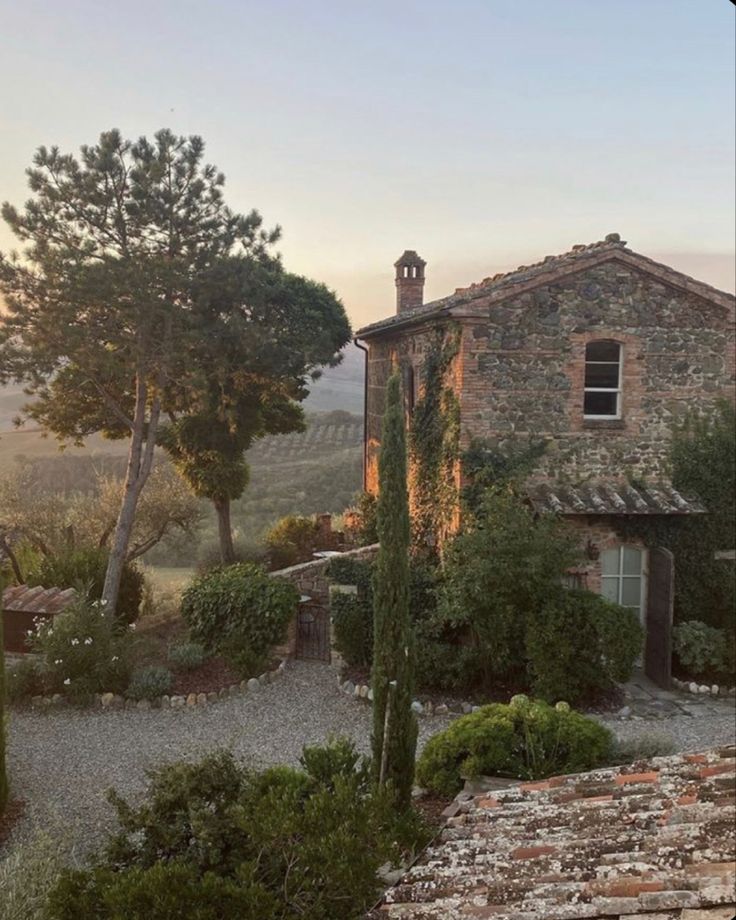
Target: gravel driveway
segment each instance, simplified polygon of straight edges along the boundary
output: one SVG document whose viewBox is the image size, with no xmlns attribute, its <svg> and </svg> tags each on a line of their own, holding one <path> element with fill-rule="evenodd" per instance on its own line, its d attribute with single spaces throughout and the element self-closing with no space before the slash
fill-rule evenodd
<svg viewBox="0 0 736 920">
<path fill-rule="evenodd" d="M 168 761 L 197 758 L 217 747 L 230 748 L 238 759 L 256 768 L 279 763 L 296 764 L 303 745 L 322 743 L 331 735 L 351 736 L 360 750 L 368 751 L 371 717 L 369 705 L 352 699 L 337 690 L 335 672 L 329 665 L 294 661 L 279 680 L 253 693 L 183 710 L 121 711 L 58 710 L 54 712 L 11 711 L 8 730 L 8 756 L 12 796 L 25 799 L 27 812 L 15 835 L 25 835 L 32 827 L 61 828 L 80 854 L 100 840 L 115 821 L 104 794 L 112 786 L 126 797 L 139 793 L 145 786 L 145 770 Z M 448 718 L 420 719 L 420 743 L 447 724 Z"/>
<path fill-rule="evenodd" d="M 185 710 L 103 711 L 58 710 L 54 712 L 12 711 L 8 731 L 10 779 L 13 796 L 27 801 L 26 815 L 13 836 L 23 836 L 35 827 L 62 829 L 79 856 L 100 841 L 115 820 L 104 794 L 112 786 L 126 797 L 138 795 L 145 786 L 145 770 L 168 761 L 197 758 L 216 747 L 230 748 L 238 759 L 256 768 L 277 763 L 296 764 L 303 745 L 322 743 L 332 734 L 352 737 L 360 751 L 369 749 L 370 707 L 337 691 L 334 671 L 327 665 L 294 661 L 279 681 L 252 693 Z M 670 735 L 677 750 L 693 750 L 734 741 L 734 708 L 726 700 L 705 704 L 695 702 L 673 706 L 671 714 L 656 721 L 618 721 L 601 718 L 617 735 L 629 739 L 656 733 Z M 436 716 L 419 720 L 420 744 L 447 725 L 449 718 Z"/>
</svg>

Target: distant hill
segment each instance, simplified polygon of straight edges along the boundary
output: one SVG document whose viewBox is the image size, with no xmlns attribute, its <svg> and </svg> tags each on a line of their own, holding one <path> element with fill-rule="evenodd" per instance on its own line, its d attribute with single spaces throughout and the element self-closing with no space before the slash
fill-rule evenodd
<svg viewBox="0 0 736 920">
<path fill-rule="evenodd" d="M 342 410 L 355 414 L 363 414 L 364 354 L 351 343 L 345 348 L 343 362 L 335 368 L 329 368 L 325 370 L 319 380 L 312 385 L 310 394 L 304 404 L 305 408 L 308 412 L 330 412 L 336 410 Z M 13 431 L 14 427 L 13 421 L 28 398 L 22 393 L 22 388 L 16 385 L 0 386 L 0 433 Z M 57 449 L 52 438 L 47 443 L 50 451 Z"/>
</svg>

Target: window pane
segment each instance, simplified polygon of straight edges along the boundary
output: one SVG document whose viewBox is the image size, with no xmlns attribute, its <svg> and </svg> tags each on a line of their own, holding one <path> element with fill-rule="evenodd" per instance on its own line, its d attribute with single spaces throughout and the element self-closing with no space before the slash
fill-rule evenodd
<svg viewBox="0 0 736 920">
<path fill-rule="evenodd" d="M 619 548 L 604 550 L 601 554 L 601 570 L 603 575 L 617 575 L 619 572 Z"/>
<path fill-rule="evenodd" d="M 591 361 L 607 361 L 618 362 L 620 357 L 620 348 L 619 344 L 612 342 L 601 341 L 589 343 L 586 348 L 586 360 Z"/>
<path fill-rule="evenodd" d="M 619 586 L 619 579 L 614 577 L 602 577 L 602 584 L 601 595 L 606 599 L 615 603 L 619 602 L 618 592 Z"/>
<path fill-rule="evenodd" d="M 584 414 L 587 416 L 617 416 L 618 398 L 618 393 L 592 392 L 586 392 L 584 399 Z"/>
<path fill-rule="evenodd" d="M 633 547 L 625 546 L 623 549 L 623 575 L 640 575 L 642 566 L 642 553 L 640 549 Z"/>
<path fill-rule="evenodd" d="M 595 363 L 586 365 L 585 382 L 585 387 L 602 388 L 617 388 L 619 381 L 619 365 L 611 363 Z"/>
<path fill-rule="evenodd" d="M 622 598 L 621 602 L 624 606 L 639 607 L 641 600 L 641 578 L 637 578 L 631 577 L 622 579 Z"/>
</svg>

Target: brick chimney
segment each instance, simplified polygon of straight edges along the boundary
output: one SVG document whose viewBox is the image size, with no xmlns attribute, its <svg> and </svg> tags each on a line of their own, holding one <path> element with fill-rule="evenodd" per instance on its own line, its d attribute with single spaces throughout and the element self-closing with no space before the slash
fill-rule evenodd
<svg viewBox="0 0 736 920">
<path fill-rule="evenodd" d="M 419 257 L 414 250 L 406 250 L 400 258 L 394 263 L 396 270 L 395 280 L 397 292 L 397 313 L 401 313 L 423 305 L 423 291 L 425 278 L 424 273 L 426 262 Z"/>
</svg>

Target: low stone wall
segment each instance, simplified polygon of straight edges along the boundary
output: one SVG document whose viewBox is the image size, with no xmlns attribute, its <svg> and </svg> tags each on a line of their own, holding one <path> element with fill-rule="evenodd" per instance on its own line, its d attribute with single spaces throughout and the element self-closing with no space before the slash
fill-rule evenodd
<svg viewBox="0 0 736 920">
<path fill-rule="evenodd" d="M 329 607 L 330 584 L 326 574 L 331 558 L 325 558 L 303 563 L 271 572 L 269 576 L 284 579 L 294 585 L 301 595 L 307 595 L 316 603 L 325 607 Z M 287 640 L 283 645 L 274 650 L 276 654 L 282 657 L 294 657 L 296 649 L 296 616 L 290 624 Z M 370 561 L 375 558 L 379 546 L 375 544 L 370 546 L 351 550 L 341 554 L 341 558 L 351 558 L 364 561 Z"/>
</svg>

